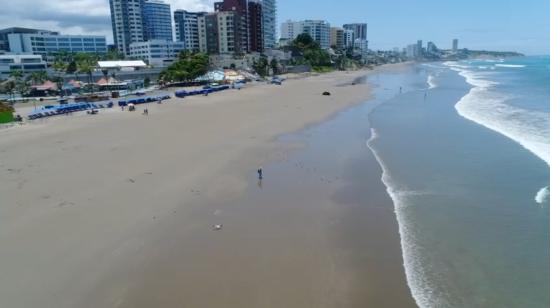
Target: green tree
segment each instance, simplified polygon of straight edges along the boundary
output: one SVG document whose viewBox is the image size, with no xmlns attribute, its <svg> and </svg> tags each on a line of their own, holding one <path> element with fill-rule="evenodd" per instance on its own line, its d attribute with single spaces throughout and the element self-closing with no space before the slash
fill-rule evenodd
<svg viewBox="0 0 550 308">
<path fill-rule="evenodd" d="M 114 49 L 109 49 L 108 52 L 101 57 L 104 60 L 110 61 L 119 60 L 124 60 L 125 58 L 124 54 L 119 51 L 120 50 Z"/>
<path fill-rule="evenodd" d="M 207 54 L 188 51 L 187 50 L 180 53 L 177 60 L 159 74 L 159 78 L 162 82 L 187 81 L 191 81 L 205 74 L 208 70 L 209 58 Z"/>
<path fill-rule="evenodd" d="M 10 71 L 10 72 L 9 76 L 17 81 L 22 79 L 23 75 L 23 72 L 20 70 L 14 70 Z"/>
<path fill-rule="evenodd" d="M 30 88 L 30 87 L 27 81 L 23 80 L 23 72 L 20 70 L 14 70 L 10 72 L 10 77 L 12 78 L 14 86 L 13 87 L 14 90 L 23 96 L 27 94 Z"/>
<path fill-rule="evenodd" d="M 275 58 L 273 58 L 270 63 L 271 68 L 274 75 L 277 75 L 279 73 L 278 62 Z"/>
<path fill-rule="evenodd" d="M 332 62 L 329 53 L 325 50 L 321 49 L 319 43 L 314 40 L 308 33 L 304 33 L 299 35 L 290 45 L 291 50 L 295 56 L 293 63 L 296 64 L 307 64 L 311 66 L 318 71 L 323 71 L 330 70 L 332 66 Z"/>
<path fill-rule="evenodd" d="M 93 83 L 92 76 L 95 66 L 95 65 L 88 61 L 80 61 L 82 62 L 77 62 L 78 72 L 84 74 L 88 76 L 88 83 L 91 88 L 92 92 L 94 87 L 92 83 Z"/>
<path fill-rule="evenodd" d="M 32 72 L 27 78 L 31 83 L 33 85 L 41 84 L 48 80 L 48 76 L 46 71 L 35 71 L 37 72 Z"/>
<path fill-rule="evenodd" d="M 254 61 L 253 65 L 252 66 L 256 73 L 262 77 L 268 76 L 269 64 L 267 57 L 263 55 L 261 55 L 258 61 Z"/>
<path fill-rule="evenodd" d="M 77 63 L 75 61 L 71 61 L 67 66 L 65 72 L 68 74 L 73 74 L 77 72 L 78 70 Z"/>
<path fill-rule="evenodd" d="M 303 50 L 312 49 L 320 49 L 320 47 L 319 43 L 314 40 L 308 33 L 303 33 L 299 35 L 298 35 L 295 40 L 291 43 L 291 46 L 303 51 Z"/>
</svg>

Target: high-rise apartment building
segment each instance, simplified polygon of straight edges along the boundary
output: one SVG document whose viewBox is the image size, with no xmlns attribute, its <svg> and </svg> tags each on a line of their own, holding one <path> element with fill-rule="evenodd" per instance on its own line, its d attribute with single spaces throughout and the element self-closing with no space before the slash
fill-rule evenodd
<svg viewBox="0 0 550 308">
<path fill-rule="evenodd" d="M 230 32 L 231 34 L 231 41 L 234 42 L 234 46 L 228 49 L 232 49 L 235 54 L 247 53 L 250 49 L 249 42 L 249 31 L 248 8 L 248 0 L 222 0 L 224 1 L 214 3 L 216 13 L 230 12 L 234 13 L 230 16 L 231 20 L 226 22 L 232 24 L 232 29 L 226 29 L 222 24 L 218 30 Z M 225 51 L 220 50 L 223 54 Z M 224 18 L 229 16 L 222 15 L 224 16 Z"/>
<path fill-rule="evenodd" d="M 355 33 L 353 30 L 345 29 L 344 30 L 344 44 L 345 48 L 352 48 L 354 45 L 355 37 Z"/>
<path fill-rule="evenodd" d="M 354 40 L 359 39 L 364 40 L 368 40 L 367 31 L 367 24 L 365 23 L 352 23 L 350 24 L 346 24 L 342 27 L 346 30 L 350 30 L 354 32 Z"/>
<path fill-rule="evenodd" d="M 277 9 L 276 0 L 262 0 L 262 20 L 263 38 L 264 42 L 263 44 L 265 49 L 273 49 L 276 43 L 277 31 Z"/>
<path fill-rule="evenodd" d="M 423 42 L 422 40 L 418 40 L 416 46 L 417 52 L 416 50 L 417 56 L 418 57 L 422 56 L 424 52 L 423 47 Z"/>
<path fill-rule="evenodd" d="M 176 41 L 183 42 L 186 50 L 196 51 L 200 50 L 199 35 L 199 25 L 198 21 L 199 17 L 206 15 L 206 12 L 190 12 L 183 10 L 176 10 L 174 13 L 174 17 L 176 37 Z"/>
<path fill-rule="evenodd" d="M 324 49 L 328 49 L 330 46 L 330 25 L 328 22 L 321 20 L 311 20 L 297 21 L 297 22 L 289 20 L 285 22 L 281 25 L 281 39 L 286 40 L 292 40 L 296 39 L 299 35 L 303 33 L 307 33 Z"/>
<path fill-rule="evenodd" d="M 170 5 L 160 0 L 147 0 L 142 3 L 142 13 L 144 36 L 144 41 L 153 40 L 162 40 L 171 41 L 173 40 L 173 36 Z"/>
<path fill-rule="evenodd" d="M 315 41 L 319 43 L 319 44 L 322 49 L 326 49 L 330 48 L 330 25 L 327 21 L 321 20 L 304 20 L 303 23 L 303 33 L 308 33 Z"/>
<path fill-rule="evenodd" d="M 144 41 L 144 33 L 142 13 L 144 0 L 109 0 L 110 4 L 111 18 L 114 42 L 118 50 L 123 53 L 129 55 L 129 46 L 131 43 Z"/>
<path fill-rule="evenodd" d="M 344 30 L 341 28 L 336 27 L 332 27 L 331 29 L 330 40 L 330 46 L 339 50 L 344 49 L 345 45 L 345 39 Z"/>
<path fill-rule="evenodd" d="M 458 49 L 458 45 L 459 43 L 458 39 L 453 39 L 452 44 L 452 49 L 454 53 L 457 53 Z"/>
<path fill-rule="evenodd" d="M 281 24 L 281 39 L 290 41 L 295 39 L 299 34 L 303 33 L 303 23 L 301 22 L 296 22 L 291 20 L 287 20 Z"/>
<path fill-rule="evenodd" d="M 260 0 L 249 0 L 248 5 L 248 17 L 249 15 L 248 25 L 250 42 L 249 51 L 252 52 L 263 52 L 264 48 L 264 42 L 263 19 L 263 6 Z"/>
<path fill-rule="evenodd" d="M 199 37 L 199 50 L 206 53 L 211 54 L 218 54 L 219 52 L 218 14 L 214 13 L 210 13 L 198 17 Z"/>
</svg>

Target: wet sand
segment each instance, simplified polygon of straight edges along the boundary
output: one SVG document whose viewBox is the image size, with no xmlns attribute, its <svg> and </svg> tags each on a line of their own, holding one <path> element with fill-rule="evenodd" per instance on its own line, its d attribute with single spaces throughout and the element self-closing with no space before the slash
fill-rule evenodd
<svg viewBox="0 0 550 308">
<path fill-rule="evenodd" d="M 0 131 L 2 206 L 0 212 L 0 305 L 12 307 L 404 307 L 414 306 L 405 282 L 393 206 L 380 181 L 380 168 L 364 144 L 354 139 L 341 138 L 344 131 L 320 125 L 302 131 L 302 138 L 274 139 L 279 135 L 295 131 L 327 118 L 336 112 L 365 100 L 369 95 L 368 85 L 349 85 L 360 73 L 339 73 L 289 81 L 281 87 L 263 85 L 252 88 L 158 105 L 149 105 L 150 117 L 113 111 L 93 117 L 71 117 Z M 256 167 L 265 164 L 266 178 L 259 184 L 255 177 Z M 323 90 L 332 92 L 332 97 L 321 97 Z M 222 230 L 212 230 L 214 224 L 223 224 Z"/>
</svg>

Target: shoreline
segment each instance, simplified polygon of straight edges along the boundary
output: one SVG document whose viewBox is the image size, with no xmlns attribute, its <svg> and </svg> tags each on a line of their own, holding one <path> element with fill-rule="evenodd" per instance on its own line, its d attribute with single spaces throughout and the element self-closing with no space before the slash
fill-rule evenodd
<svg viewBox="0 0 550 308">
<path fill-rule="evenodd" d="M 166 292 L 149 283 L 161 283 L 163 278 L 147 272 L 141 272 L 140 268 L 152 269 L 152 273 L 163 272 L 174 279 L 163 287 L 175 293 L 165 293 L 175 303 L 190 302 L 176 295 L 182 285 L 200 294 L 206 291 L 198 289 L 185 278 L 171 276 L 168 264 L 178 267 L 185 266 L 171 258 L 182 253 L 194 264 L 209 266 L 229 260 L 236 262 L 233 270 L 223 267 L 214 272 L 231 282 L 235 279 L 245 285 L 251 282 L 238 279 L 239 273 L 231 273 L 246 257 L 229 245 L 244 245 L 242 239 L 250 230 L 233 230 L 229 227 L 218 233 L 209 229 L 222 216 L 261 231 L 264 225 L 246 220 L 252 207 L 239 206 L 239 201 L 250 187 L 250 181 L 256 167 L 266 163 L 281 162 L 306 145 L 300 142 L 283 144 L 277 140 L 281 135 L 301 131 L 333 118 L 351 107 L 368 100 L 370 85 L 340 86 L 341 80 L 381 71 L 377 69 L 367 72 L 333 73 L 292 81 L 280 88 L 262 85 L 237 92 L 186 99 L 181 102 L 168 102 L 160 106 L 147 106 L 152 114 L 146 119 L 137 113 L 106 113 L 94 118 L 86 117 L 66 119 L 35 125 L 41 129 L 0 131 L 0 143 L 14 143 L 19 146 L 6 152 L 9 158 L 15 158 L 19 147 L 26 148 L 18 138 L 27 138 L 24 133 L 33 134 L 33 138 L 44 139 L 45 152 L 19 159 L 27 168 L 10 167 L 17 186 L 27 192 L 33 181 L 25 173 L 38 165 L 42 170 L 33 176 L 63 169 L 61 163 L 84 169 L 91 183 L 100 187 L 81 193 L 52 193 L 45 200 L 43 191 L 33 191 L 23 200 L 11 194 L 9 200 L 25 208 L 24 212 L 10 208 L 2 231 L 26 230 L 31 220 L 39 224 L 31 229 L 40 229 L 44 222 L 58 222 L 53 234 L 67 229 L 67 219 L 58 216 L 69 215 L 72 227 L 83 228 L 81 236 L 98 243 L 82 251 L 100 258 L 103 262 L 81 262 L 85 255 L 75 256 L 63 244 L 43 262 L 43 266 L 53 263 L 53 270 L 67 270 L 68 265 L 56 260 L 65 253 L 77 272 L 85 268 L 93 272 L 88 278 L 76 281 L 73 292 L 61 303 L 55 303 L 58 307 L 83 306 L 131 306 L 130 293 L 140 299 L 135 279 L 147 277 L 143 283 L 148 291 Z M 180 269 L 195 279 L 194 283 L 224 289 L 230 287 L 217 284 L 216 280 L 224 280 L 211 273 L 184 267 Z M 309 236 L 293 244 L 297 257 L 302 246 L 315 238 L 313 249 L 329 249 L 320 234 L 304 232 Z M 36 213 L 31 203 L 39 201 L 44 206 L 61 197 L 73 199 L 60 201 L 54 210 L 66 213 L 51 213 L 47 206 Z M 309 305 L 300 294 L 291 293 L 287 288 L 279 287 L 279 293 L 289 295 L 297 306 Z M 50 183 L 72 185 L 64 178 L 75 179 L 80 172 L 71 171 L 62 178 L 54 176 Z M 189 255 L 173 245 L 180 240 L 197 249 L 197 255 Z M 265 298 L 247 298 L 254 303 L 261 303 L 265 306 L 274 305 L 277 300 L 264 293 Z M 253 247 L 263 247 L 274 259 L 267 264 L 277 264 L 277 251 L 255 240 Z M 28 249 L 25 244 L 15 243 L 7 236 L 1 239 L 21 253 Z M 251 280 L 274 277 L 275 273 L 257 269 Z M 221 292 L 219 298 L 241 306 L 242 301 Z M 298 235 L 305 231 L 298 221 L 287 227 Z M 288 234 L 275 246 L 284 251 L 289 243 Z M 53 166 L 44 166 L 40 154 L 44 157 L 61 156 L 53 159 Z M 141 305 L 161 303 L 160 298 L 147 297 Z M 265 91 L 275 95 L 261 102 L 255 99 Z M 38 239 L 25 232 L 22 240 L 32 244 Z M 264 235 L 269 237 L 282 231 L 274 227 L 271 231 L 267 228 Z M 6 178 L 4 191 L 9 193 L 13 179 Z M 279 217 L 279 222 L 294 211 L 288 207 Z M 242 215 L 233 216 L 229 210 L 233 205 L 236 212 L 243 210 Z M 319 92 L 330 89 L 332 96 L 325 98 Z M 21 306 L 46 298 L 26 299 Z M 175 115 L 182 109 L 187 109 L 191 115 Z M 330 260 L 319 260 L 318 266 L 332 264 Z M 19 307 L 15 295 L 11 295 L 13 307 Z M 204 294 L 195 304 L 203 303 L 208 295 Z M 85 166 L 73 158 L 80 154 Z M 53 285 L 60 288 L 69 277 Z M 106 230 L 94 231 L 99 222 Z M 77 178 L 73 185 L 77 187 L 84 181 Z M 76 244 L 74 235 L 69 237 L 69 244 Z M 56 147 L 63 147 L 67 153 L 58 153 Z M 264 211 L 254 214 L 266 220 Z M 311 267 L 309 273 L 316 276 L 316 267 Z M 347 288 L 337 286 L 338 291 L 325 291 L 338 293 Z M 116 176 L 120 180 L 114 181 L 105 175 Z M 325 218 L 316 215 L 317 223 Z M 290 88 L 286 94 L 276 92 Z M 233 240 L 221 241 L 227 235 Z M 297 264 L 308 264 L 307 258 Z M 325 232 L 321 224 L 316 230 Z M 213 305 L 217 299 L 209 298 Z M 111 161 L 103 166 L 109 156 Z M 217 259 L 227 253 L 227 258 Z M 80 215 L 88 215 L 83 221 Z M 3 259 L 15 263 L 15 259 Z"/>
</svg>

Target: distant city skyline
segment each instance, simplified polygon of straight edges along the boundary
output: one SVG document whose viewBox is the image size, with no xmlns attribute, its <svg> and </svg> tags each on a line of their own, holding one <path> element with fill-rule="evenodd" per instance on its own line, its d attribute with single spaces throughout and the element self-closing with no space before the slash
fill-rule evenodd
<svg viewBox="0 0 550 308">
<path fill-rule="evenodd" d="M 483 2 L 468 0 L 457 2 L 445 2 L 434 0 L 397 0 L 390 2 L 367 0 L 352 0 L 340 1 L 335 8 L 334 1 L 318 0 L 313 7 L 310 0 L 277 0 L 278 13 L 277 30 L 284 20 L 320 19 L 327 20 L 333 26 L 340 26 L 346 23 L 365 22 L 369 24 L 368 34 L 371 48 L 388 50 L 397 47 L 402 48 L 420 39 L 433 42 L 440 48 L 450 49 L 454 38 L 460 39 L 460 48 L 518 51 L 529 54 L 550 54 L 550 18 L 546 17 L 550 9 L 550 2 L 531 0 L 521 1 L 504 1 L 488 0 Z M 3 8 L 0 12 L 0 28 L 17 26 L 52 30 L 68 34 L 84 34 L 105 35 L 109 42 L 113 42 L 108 0 L 61 0 L 48 2 L 39 0 L 20 0 L 3 3 Z M 184 9 L 189 11 L 202 10 L 213 11 L 213 0 L 167 0 L 173 10 Z"/>
</svg>

